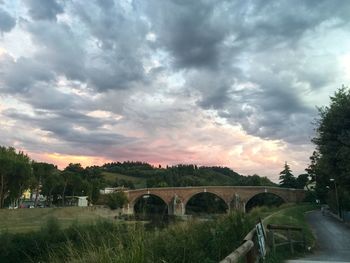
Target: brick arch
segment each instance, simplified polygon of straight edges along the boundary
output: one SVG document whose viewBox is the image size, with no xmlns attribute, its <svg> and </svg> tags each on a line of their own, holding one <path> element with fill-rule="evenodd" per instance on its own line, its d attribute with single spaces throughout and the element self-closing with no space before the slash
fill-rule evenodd
<svg viewBox="0 0 350 263">
<path fill-rule="evenodd" d="M 219 193 L 215 191 L 211 190 L 204 189 L 201 191 L 196 191 L 191 193 L 191 195 L 188 195 L 183 204 L 184 208 L 184 213 L 188 214 L 187 213 L 187 209 L 188 209 L 187 205 L 189 201 L 193 198 L 194 198 L 198 195 L 203 194 L 209 194 L 213 196 L 215 198 L 219 198 L 225 205 L 224 211 L 230 211 L 230 203 L 226 201 L 224 196 L 223 196 Z M 206 210 L 201 210 L 204 211 Z"/>
<path fill-rule="evenodd" d="M 149 188 L 130 190 L 124 191 L 127 195 L 129 203 L 123 208 L 126 213 L 132 214 L 135 201 L 143 195 L 150 194 L 161 198 L 168 206 L 169 211 L 176 215 L 180 215 L 184 214 L 185 206 L 190 198 L 199 193 L 207 192 L 216 195 L 224 201 L 229 208 L 243 209 L 246 202 L 259 193 L 265 193 L 265 192 L 274 194 L 282 198 L 286 203 L 293 202 L 301 202 L 305 196 L 306 191 L 301 189 L 294 189 L 264 186 L 196 186 L 192 187 L 175 187 L 153 188 Z M 234 207 L 230 207 L 234 199 L 235 201 Z M 180 202 L 174 202 L 174 196 Z"/>
<path fill-rule="evenodd" d="M 205 190 L 206 191 L 201 190 L 200 192 L 199 190 L 197 191 L 191 192 L 191 195 L 186 196 L 186 199 L 183 200 L 183 203 L 185 207 L 186 207 L 189 200 L 195 196 L 202 193 L 207 193 L 212 194 L 218 197 L 226 204 L 228 210 L 230 208 L 230 204 L 229 201 L 225 200 L 225 198 L 221 193 L 211 189 Z"/>
<path fill-rule="evenodd" d="M 283 201 L 283 203 L 287 203 L 287 201 L 279 194 L 277 194 L 272 192 L 268 192 L 262 191 L 264 192 L 257 193 L 249 198 L 249 199 L 245 201 L 244 208 L 246 209 L 248 203 L 255 197 L 261 194 L 271 194 L 276 196 L 282 199 Z"/>
<path fill-rule="evenodd" d="M 252 195 L 247 196 L 244 201 L 246 203 L 248 203 L 251 199 L 260 194 L 268 193 L 273 194 L 281 198 L 284 202 L 284 203 L 288 203 L 289 201 L 288 195 L 287 195 L 279 189 L 263 188 L 261 189 L 255 190 L 255 191 L 250 194 Z"/>
<path fill-rule="evenodd" d="M 170 205 L 168 204 L 170 203 L 166 202 L 164 198 L 160 195 L 152 193 L 142 192 L 140 194 L 134 197 L 129 202 L 129 203 L 132 207 L 133 209 L 135 205 L 138 200 L 144 196 L 148 195 L 153 196 L 155 196 L 159 198 L 163 201 L 166 206 Z"/>
</svg>

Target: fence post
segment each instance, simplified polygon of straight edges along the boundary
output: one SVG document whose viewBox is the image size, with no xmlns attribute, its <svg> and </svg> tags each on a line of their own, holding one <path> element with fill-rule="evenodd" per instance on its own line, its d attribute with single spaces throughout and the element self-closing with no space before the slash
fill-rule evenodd
<svg viewBox="0 0 350 263">
<path fill-rule="evenodd" d="M 287 230 L 288 235 L 287 233 L 288 237 L 288 241 L 289 239 L 291 253 L 294 254 L 294 251 L 293 244 L 291 236 L 290 229 Z"/>
<path fill-rule="evenodd" d="M 271 229 L 272 241 L 272 243 L 273 253 L 276 254 L 275 237 L 274 232 L 275 231 Z"/>
<path fill-rule="evenodd" d="M 303 247 L 306 252 L 307 247 L 306 249 L 306 240 L 304 231 L 302 228 L 301 232 L 302 232 L 303 243 Z"/>
<path fill-rule="evenodd" d="M 252 249 L 247 253 L 246 258 L 246 263 L 254 263 L 255 261 L 254 249 Z"/>
</svg>

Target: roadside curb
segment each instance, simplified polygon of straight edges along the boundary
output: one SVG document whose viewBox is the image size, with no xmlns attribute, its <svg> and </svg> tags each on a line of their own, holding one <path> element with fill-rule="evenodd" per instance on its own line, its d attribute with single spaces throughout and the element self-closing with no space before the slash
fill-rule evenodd
<svg viewBox="0 0 350 263">
<path fill-rule="evenodd" d="M 330 211 L 328 211 L 328 214 L 332 215 L 331 216 L 339 221 L 345 225 L 349 227 L 350 227 L 350 222 L 347 222 L 345 221 L 337 215 Z"/>
<path fill-rule="evenodd" d="M 342 222 L 343 222 L 343 219 L 341 218 L 337 215 L 330 211 L 328 211 L 328 215 L 329 214 L 334 218 Z"/>
</svg>

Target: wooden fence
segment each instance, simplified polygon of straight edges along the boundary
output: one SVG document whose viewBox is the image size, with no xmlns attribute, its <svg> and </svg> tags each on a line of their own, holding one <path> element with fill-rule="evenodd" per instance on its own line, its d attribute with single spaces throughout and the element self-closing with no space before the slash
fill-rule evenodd
<svg viewBox="0 0 350 263">
<path fill-rule="evenodd" d="M 303 248 L 306 249 L 306 245 L 305 236 L 303 229 L 300 227 L 281 225 L 274 225 L 270 224 L 266 226 L 269 231 L 271 236 L 272 244 L 271 244 L 274 254 L 276 251 L 276 247 L 285 245 L 289 245 L 291 254 L 294 254 L 294 244 L 298 244 L 296 243 L 302 244 Z M 276 231 L 279 232 L 284 232 L 287 234 L 282 237 L 286 237 L 284 241 L 277 243 L 276 240 L 275 235 L 276 237 Z M 299 240 L 293 239 L 292 234 L 292 232 L 300 232 L 303 239 Z"/>
<path fill-rule="evenodd" d="M 245 258 L 247 263 L 252 263 L 256 262 L 258 253 L 256 243 L 256 230 L 255 228 L 249 232 L 243 240 L 243 241 L 240 247 L 239 247 L 219 263 L 235 263 L 239 262 L 240 259 Z"/>
<path fill-rule="evenodd" d="M 274 252 L 276 251 L 276 247 L 284 245 L 289 245 L 292 254 L 294 251 L 294 244 L 301 243 L 305 249 L 306 245 L 305 236 L 302 228 L 293 226 L 279 225 L 269 225 L 267 226 L 269 237 L 266 241 L 271 241 L 265 243 L 270 243 L 270 246 L 272 246 L 272 251 Z M 247 263 L 254 263 L 258 262 L 262 258 L 258 240 L 256 228 L 255 228 L 249 232 L 244 239 L 240 247 L 239 247 L 219 263 L 239 263 L 242 258 Z M 276 241 L 276 231 L 283 231 L 287 233 L 285 240 L 287 241 L 278 243 Z M 293 240 L 291 233 L 295 231 L 301 232 L 302 236 L 302 240 Z"/>
</svg>

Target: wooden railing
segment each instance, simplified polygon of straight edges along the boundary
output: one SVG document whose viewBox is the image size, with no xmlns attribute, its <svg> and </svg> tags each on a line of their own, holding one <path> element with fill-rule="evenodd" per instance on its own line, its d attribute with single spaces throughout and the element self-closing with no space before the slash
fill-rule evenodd
<svg viewBox="0 0 350 263">
<path fill-rule="evenodd" d="M 271 225 L 266 226 L 269 231 L 269 240 L 272 247 L 273 252 L 276 252 L 276 247 L 284 245 L 289 245 L 290 247 L 291 253 L 294 253 L 294 244 L 299 243 L 303 244 L 304 249 L 306 245 L 305 237 L 303 229 L 299 227 L 282 225 Z M 259 247 L 257 239 L 256 229 L 255 228 L 249 232 L 243 240 L 242 244 L 234 251 L 219 263 L 236 263 L 241 262 L 238 260 L 245 259 L 245 263 L 254 263 L 259 261 L 260 255 L 259 251 Z M 287 232 L 286 237 L 282 235 L 286 241 L 278 243 L 276 241 L 276 231 L 283 231 Z M 291 233 L 296 231 L 302 233 L 302 240 L 293 240 Z"/>
<path fill-rule="evenodd" d="M 240 247 L 239 247 L 219 263 L 235 263 L 239 262 L 240 259 L 245 258 L 247 263 L 253 263 L 256 261 L 257 257 L 257 248 L 258 247 L 253 244 L 256 243 L 256 232 L 255 228 L 249 232 L 243 240 L 243 241 Z"/>
<path fill-rule="evenodd" d="M 271 234 L 272 244 L 271 243 L 274 254 L 276 251 L 276 247 L 285 245 L 289 245 L 291 254 L 294 254 L 294 244 L 298 243 L 302 244 L 304 249 L 306 248 L 306 244 L 305 235 L 303 229 L 299 227 L 283 225 L 278 225 L 269 224 L 267 227 Z M 284 234 L 283 237 L 286 237 L 285 241 L 278 243 L 276 241 L 276 231 L 281 231 L 286 232 L 286 236 Z M 292 234 L 292 232 L 300 232 L 301 234 L 301 240 L 297 240 L 293 239 Z"/>
</svg>

